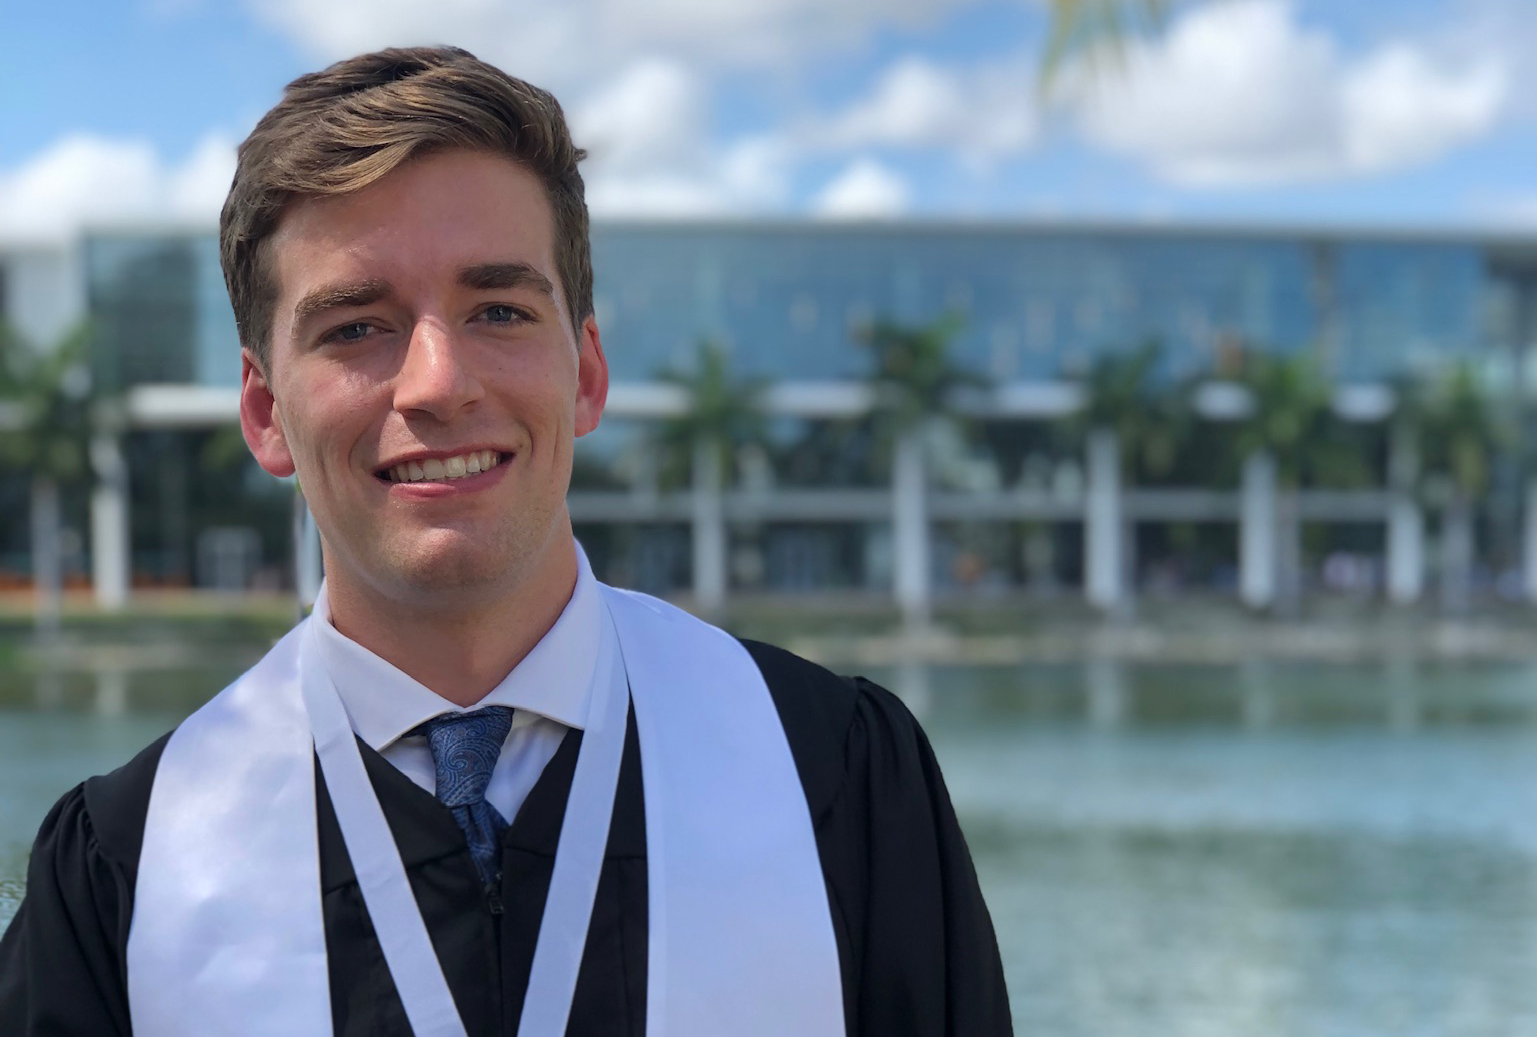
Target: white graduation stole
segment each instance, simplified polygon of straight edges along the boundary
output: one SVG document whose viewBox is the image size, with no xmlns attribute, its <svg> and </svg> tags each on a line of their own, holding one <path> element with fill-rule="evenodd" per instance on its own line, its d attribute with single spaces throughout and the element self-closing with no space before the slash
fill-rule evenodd
<svg viewBox="0 0 1537 1037">
<path fill-rule="evenodd" d="M 425 931 L 413 902 L 402 908 L 403 868 L 369 787 L 357 789 L 361 765 L 353 738 L 336 736 L 335 691 L 305 679 L 316 666 L 299 664 L 308 620 L 284 637 L 264 659 L 181 725 L 166 745 L 151 793 L 126 962 L 132 1023 L 140 1037 L 309 1037 L 332 1032 L 315 818 L 314 755 L 317 747 L 349 849 L 398 985 L 420 1037 L 463 1032 L 436 959 L 421 960 Z M 639 734 L 645 795 L 649 898 L 647 1037 L 835 1037 L 844 1033 L 841 980 L 826 891 L 807 804 L 775 706 L 756 664 L 734 638 L 654 598 L 601 586 L 620 649 L 611 672 L 629 688 Z M 520 1035 L 561 1037 L 583 945 L 623 738 L 623 698 L 606 694 L 602 660 L 560 842 Z"/>
</svg>

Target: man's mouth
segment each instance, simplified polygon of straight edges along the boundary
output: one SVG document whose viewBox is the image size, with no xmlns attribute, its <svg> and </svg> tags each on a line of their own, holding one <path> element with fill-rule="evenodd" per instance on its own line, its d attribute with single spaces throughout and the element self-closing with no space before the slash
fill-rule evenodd
<svg viewBox="0 0 1537 1037">
<path fill-rule="evenodd" d="M 480 450 L 444 458 L 430 458 L 403 462 L 378 472 L 378 478 L 394 483 L 411 483 L 427 481 L 452 481 L 487 471 L 502 463 L 509 456 L 494 450 Z"/>
</svg>

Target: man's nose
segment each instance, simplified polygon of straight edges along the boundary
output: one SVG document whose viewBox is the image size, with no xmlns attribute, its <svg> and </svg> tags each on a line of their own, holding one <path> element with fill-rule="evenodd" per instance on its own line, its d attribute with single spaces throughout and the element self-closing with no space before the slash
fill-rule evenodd
<svg viewBox="0 0 1537 1037">
<path fill-rule="evenodd" d="M 483 394 L 483 387 L 467 362 L 463 346 L 450 330 L 438 322 L 423 320 L 415 325 L 396 380 L 394 408 L 403 413 L 427 414 L 441 421 L 448 420 L 480 399 Z"/>
</svg>

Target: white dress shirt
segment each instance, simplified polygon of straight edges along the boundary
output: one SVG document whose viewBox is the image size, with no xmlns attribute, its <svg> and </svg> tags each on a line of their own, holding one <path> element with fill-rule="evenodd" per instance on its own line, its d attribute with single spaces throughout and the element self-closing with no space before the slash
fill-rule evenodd
<svg viewBox="0 0 1537 1037">
<path fill-rule="evenodd" d="M 587 560 L 578 549 L 578 574 L 573 594 L 556 623 L 512 671 L 482 701 L 465 708 L 444 699 L 385 660 L 339 632 L 332 623 L 323 585 L 313 611 L 320 624 L 320 659 L 333 681 L 356 734 L 421 788 L 435 795 L 435 767 L 426 736 L 406 734 L 433 716 L 500 705 L 514 708 L 513 721 L 485 797 L 510 824 L 569 729 L 584 729 L 600 645 L 612 636 L 610 624 L 602 621 L 604 604 Z"/>
</svg>

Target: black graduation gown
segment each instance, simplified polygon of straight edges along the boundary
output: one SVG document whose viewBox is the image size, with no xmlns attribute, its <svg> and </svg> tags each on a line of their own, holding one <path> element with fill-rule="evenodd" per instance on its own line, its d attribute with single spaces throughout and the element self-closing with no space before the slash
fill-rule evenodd
<svg viewBox="0 0 1537 1037">
<path fill-rule="evenodd" d="M 849 1036 L 866 1037 L 1001 1037 L 1012 1032 L 996 939 L 966 847 L 930 746 L 910 712 L 889 692 L 863 679 L 844 679 L 780 649 L 747 641 L 776 702 L 811 810 L 838 946 Z M 163 738 L 117 772 L 87 781 L 64 796 L 45 820 L 32 853 L 25 901 L 0 943 L 0 1033 L 10 1037 L 125 1037 L 131 1033 L 126 995 L 125 956 L 142 830 Z M 573 731 L 560 746 L 504 837 L 500 904 L 483 892 L 463 838 L 449 812 L 377 754 L 363 746 L 365 764 L 402 853 L 407 873 L 471 1037 L 515 1033 L 581 735 Z M 567 1033 L 583 1037 L 644 1036 L 647 940 L 645 830 L 638 744 L 632 718 L 618 785 L 615 812 Z M 375 937 L 322 781 L 319 794 L 321 870 L 335 1032 L 342 1037 L 408 1037 L 409 1029 Z"/>
</svg>

